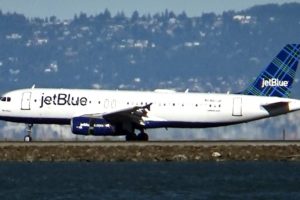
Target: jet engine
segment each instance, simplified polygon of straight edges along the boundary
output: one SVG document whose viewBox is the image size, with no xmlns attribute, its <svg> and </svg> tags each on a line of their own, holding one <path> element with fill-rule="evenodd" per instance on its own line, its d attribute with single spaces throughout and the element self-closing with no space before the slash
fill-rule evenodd
<svg viewBox="0 0 300 200">
<path fill-rule="evenodd" d="M 94 118 L 90 117 L 80 116 L 81 117 L 76 117 L 72 118 L 71 123 L 71 129 L 74 134 L 83 135 L 106 136 L 111 135 L 116 135 L 115 127 L 113 126 L 103 118 Z"/>
</svg>

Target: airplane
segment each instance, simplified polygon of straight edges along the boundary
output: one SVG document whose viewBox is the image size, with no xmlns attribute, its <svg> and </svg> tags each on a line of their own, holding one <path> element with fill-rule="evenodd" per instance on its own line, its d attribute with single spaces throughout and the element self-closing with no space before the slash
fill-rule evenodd
<svg viewBox="0 0 300 200">
<path fill-rule="evenodd" d="M 106 136 L 114 136 L 125 135 L 126 141 L 147 141 L 149 137 L 145 130 L 153 128 L 203 128 L 224 126 L 248 122 L 280 115 L 300 110 L 300 100 L 289 98 L 300 56 L 300 44 L 286 44 L 270 63 L 245 90 L 233 94 L 227 93 L 222 94 L 212 93 L 178 92 L 171 90 L 160 89 L 153 91 L 138 91 L 75 89 L 32 88 L 16 90 L 3 94 L 0 100 L 0 120 L 22 123 L 27 124 L 27 133 L 23 140 L 27 142 L 32 141 L 32 124 L 53 124 L 70 125 L 71 130 L 74 134 L 83 135 Z M 134 131 L 139 131 L 138 135 Z"/>
</svg>

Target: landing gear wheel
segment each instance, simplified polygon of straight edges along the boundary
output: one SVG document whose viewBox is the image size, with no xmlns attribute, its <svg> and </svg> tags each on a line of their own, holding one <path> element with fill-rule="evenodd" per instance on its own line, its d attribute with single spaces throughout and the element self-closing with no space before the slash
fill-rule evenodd
<svg viewBox="0 0 300 200">
<path fill-rule="evenodd" d="M 136 134 L 132 133 L 130 133 L 126 135 L 126 141 L 136 141 L 137 139 L 137 138 Z"/>
<path fill-rule="evenodd" d="M 24 138 L 24 141 L 27 142 L 31 142 L 32 141 L 32 137 L 30 135 L 26 135 Z"/>
<path fill-rule="evenodd" d="M 142 131 L 139 135 L 138 133 L 137 140 L 142 141 L 148 141 L 149 139 L 149 137 L 147 133 L 143 132 Z"/>
</svg>

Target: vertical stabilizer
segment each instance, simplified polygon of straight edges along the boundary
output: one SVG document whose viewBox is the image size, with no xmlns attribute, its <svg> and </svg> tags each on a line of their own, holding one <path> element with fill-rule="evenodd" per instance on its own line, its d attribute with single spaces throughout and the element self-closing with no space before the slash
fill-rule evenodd
<svg viewBox="0 0 300 200">
<path fill-rule="evenodd" d="M 297 68 L 300 55 L 300 44 L 288 44 L 283 48 L 267 67 L 265 70 L 260 73 L 260 75 L 241 93 L 246 95 L 267 96 L 288 97 L 290 94 L 290 90 L 292 86 L 295 75 Z"/>
</svg>

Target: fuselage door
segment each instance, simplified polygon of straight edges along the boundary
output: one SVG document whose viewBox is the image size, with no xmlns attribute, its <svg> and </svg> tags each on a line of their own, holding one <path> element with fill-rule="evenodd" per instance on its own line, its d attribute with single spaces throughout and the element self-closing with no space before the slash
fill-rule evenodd
<svg viewBox="0 0 300 200">
<path fill-rule="evenodd" d="M 233 106 L 232 115 L 235 116 L 242 116 L 242 98 L 240 97 L 235 97 L 237 98 L 233 98 Z"/>
<path fill-rule="evenodd" d="M 24 110 L 30 110 L 30 106 L 31 92 L 24 92 L 22 95 L 21 105 L 21 109 Z"/>
</svg>

